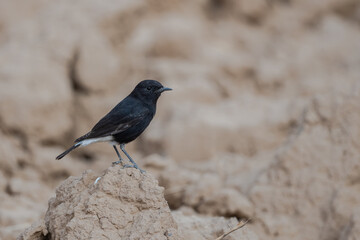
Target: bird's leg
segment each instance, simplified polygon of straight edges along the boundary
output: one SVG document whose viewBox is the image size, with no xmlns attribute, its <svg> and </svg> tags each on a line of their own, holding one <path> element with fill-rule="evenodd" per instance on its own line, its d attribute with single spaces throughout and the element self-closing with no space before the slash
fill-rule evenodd
<svg viewBox="0 0 360 240">
<path fill-rule="evenodd" d="M 141 173 L 145 173 L 145 171 L 138 167 L 138 166 L 135 162 L 126 151 L 125 148 L 125 144 L 120 144 L 120 149 L 122 150 L 129 160 L 133 165 L 134 166 L 124 166 L 127 167 L 132 167 L 140 170 Z"/>
<path fill-rule="evenodd" d="M 122 160 L 121 156 L 118 151 L 115 145 L 113 145 L 114 148 L 119 159 L 119 161 L 112 162 L 112 164 L 115 164 L 113 165 L 118 164 L 122 164 L 123 166 L 123 158 Z"/>
</svg>

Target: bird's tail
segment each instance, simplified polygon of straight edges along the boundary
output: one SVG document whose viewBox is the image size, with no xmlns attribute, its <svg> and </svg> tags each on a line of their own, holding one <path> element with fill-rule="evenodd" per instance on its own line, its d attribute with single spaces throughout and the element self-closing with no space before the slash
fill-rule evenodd
<svg viewBox="0 0 360 240">
<path fill-rule="evenodd" d="M 77 143 L 75 144 L 70 148 L 65 151 L 56 157 L 56 160 L 60 160 L 61 159 L 70 152 L 76 148 L 82 145 L 80 144 L 82 143 Z"/>
</svg>

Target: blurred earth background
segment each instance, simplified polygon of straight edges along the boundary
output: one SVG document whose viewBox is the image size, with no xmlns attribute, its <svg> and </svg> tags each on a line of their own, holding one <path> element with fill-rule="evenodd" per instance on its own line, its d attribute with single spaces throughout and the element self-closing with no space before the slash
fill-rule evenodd
<svg viewBox="0 0 360 240">
<path fill-rule="evenodd" d="M 32 223 L 45 215 L 49 198 L 54 195 L 56 186 L 70 176 L 78 176 L 88 168 L 100 173 L 117 159 L 111 146 L 103 143 L 76 150 L 61 161 L 54 160 L 57 155 L 70 146 L 75 138 L 87 132 L 99 119 L 128 94 L 138 82 L 144 79 L 155 79 L 175 90 L 166 93 L 159 99 L 156 117 L 142 136 L 126 148 L 140 166 L 156 177 L 165 189 L 165 196 L 174 214 L 186 214 L 192 216 L 189 225 L 217 216 L 253 219 L 245 228 L 255 234 L 258 239 L 330 239 L 353 240 L 360 238 L 360 0 L 202 0 L 196 1 L 124 0 L 120 1 L 70 0 L 55 1 L 43 0 L 0 0 L 0 239 L 13 239 Z"/>
</svg>

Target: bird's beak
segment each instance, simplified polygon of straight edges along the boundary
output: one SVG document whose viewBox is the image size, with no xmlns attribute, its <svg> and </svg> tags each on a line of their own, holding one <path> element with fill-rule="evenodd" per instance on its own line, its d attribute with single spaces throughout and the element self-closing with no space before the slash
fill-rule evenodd
<svg viewBox="0 0 360 240">
<path fill-rule="evenodd" d="M 157 93 L 161 93 L 165 91 L 171 91 L 172 89 L 167 87 L 163 87 L 161 88 L 156 91 Z"/>
</svg>

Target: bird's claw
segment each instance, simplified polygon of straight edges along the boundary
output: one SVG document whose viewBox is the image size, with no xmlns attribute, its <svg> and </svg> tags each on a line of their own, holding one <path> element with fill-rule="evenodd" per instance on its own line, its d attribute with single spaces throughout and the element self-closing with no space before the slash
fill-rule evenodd
<svg viewBox="0 0 360 240">
<path fill-rule="evenodd" d="M 116 161 L 111 163 L 113 164 L 111 165 L 116 165 L 120 164 L 123 165 L 123 162 L 121 161 Z"/>
<path fill-rule="evenodd" d="M 141 173 L 146 173 L 146 171 L 138 167 L 139 166 L 135 164 L 133 165 L 129 165 L 125 164 L 124 166 L 123 164 L 123 168 L 134 168 L 140 170 Z"/>
<path fill-rule="evenodd" d="M 123 168 L 132 168 L 134 166 L 132 165 L 125 164 L 124 163 Z"/>
<path fill-rule="evenodd" d="M 111 163 L 114 165 L 116 165 L 121 164 L 123 168 L 134 168 L 140 170 L 141 173 L 145 173 L 146 171 L 140 168 L 139 168 L 137 164 L 131 165 L 125 164 L 124 165 L 122 161 L 116 161 Z"/>
</svg>

